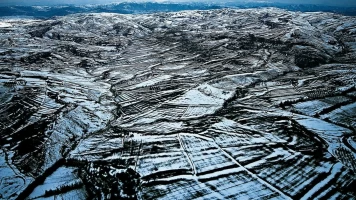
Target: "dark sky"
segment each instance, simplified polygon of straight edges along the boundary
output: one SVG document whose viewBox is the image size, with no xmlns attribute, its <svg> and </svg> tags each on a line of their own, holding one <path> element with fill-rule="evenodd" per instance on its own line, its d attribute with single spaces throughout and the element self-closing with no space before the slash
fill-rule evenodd
<svg viewBox="0 0 356 200">
<path fill-rule="evenodd" d="M 92 4 L 109 3 L 116 2 L 131 1 L 129 0 L 0 0 L 0 5 L 42 5 L 65 4 Z M 326 5 L 343 6 L 347 7 L 352 6 L 356 6 L 356 0 L 265 0 L 265 1 L 286 3 L 309 4 L 321 4 Z M 133 0 L 136 2 L 148 1 L 161 2 L 165 1 L 176 2 L 193 2 L 191 1 L 200 2 L 213 2 L 234 1 L 232 0 L 217 0 L 213 1 L 205 0 L 153 0 Z M 244 1 L 242 0 L 235 0 L 236 2 L 239 1 Z M 246 1 L 255 1 L 253 0 L 243 0 Z M 262 1 L 260 0 L 255 0 L 258 1 Z"/>
</svg>

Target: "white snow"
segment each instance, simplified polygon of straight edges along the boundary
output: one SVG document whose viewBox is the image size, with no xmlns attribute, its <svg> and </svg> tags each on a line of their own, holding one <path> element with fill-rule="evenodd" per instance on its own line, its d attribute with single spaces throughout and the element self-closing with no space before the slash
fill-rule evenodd
<svg viewBox="0 0 356 200">
<path fill-rule="evenodd" d="M 299 124 L 312 131 L 319 135 L 333 136 L 338 137 L 342 136 L 353 133 L 348 129 L 332 124 L 319 119 L 313 118 L 301 118 L 303 119 L 298 119 L 296 120 Z"/>
<path fill-rule="evenodd" d="M 164 76 L 160 76 L 144 82 L 137 84 L 127 88 L 128 89 L 133 89 L 142 87 L 146 87 L 154 85 L 165 80 L 171 80 L 169 79 L 173 76 L 169 75 L 162 75 Z"/>
<path fill-rule="evenodd" d="M 0 28 L 8 28 L 14 26 L 12 24 L 5 22 L 1 22 L 0 20 Z"/>
<path fill-rule="evenodd" d="M 314 101 L 309 101 L 298 103 L 293 105 L 297 111 L 298 111 L 304 114 L 311 116 L 316 115 L 314 114 L 318 113 L 324 109 L 332 106 L 333 105 L 319 100 L 312 100 Z"/>
<path fill-rule="evenodd" d="M 11 164 L 11 161 L 13 154 L 12 152 L 7 152 L 6 155 L 2 149 L 0 149 L 0 192 L 1 196 L 0 198 L 7 199 L 16 199 L 13 197 L 15 197 L 19 194 L 33 181 L 33 177 L 28 177 L 24 175 Z M 6 157 L 10 160 L 9 166 L 6 161 Z"/>
<path fill-rule="evenodd" d="M 71 168 L 59 167 L 54 173 L 47 177 L 42 185 L 37 186 L 34 190 L 29 196 L 30 199 L 40 197 L 45 194 L 46 189 L 47 190 L 54 190 L 64 185 L 70 185 L 78 182 L 81 180 L 77 178 L 75 172 L 74 173 L 75 168 Z"/>
<path fill-rule="evenodd" d="M 221 122 L 216 123 L 211 126 L 214 128 L 215 128 L 228 131 L 234 131 L 237 126 L 238 126 L 236 122 L 235 121 L 224 118 L 221 121 Z"/>
<path fill-rule="evenodd" d="M 317 184 L 310 190 L 300 199 L 304 200 L 307 199 L 311 199 L 312 195 L 317 192 L 327 184 L 334 179 L 337 174 L 342 170 L 343 166 L 341 163 L 336 163 L 332 168 L 331 173 L 328 177 Z"/>
</svg>

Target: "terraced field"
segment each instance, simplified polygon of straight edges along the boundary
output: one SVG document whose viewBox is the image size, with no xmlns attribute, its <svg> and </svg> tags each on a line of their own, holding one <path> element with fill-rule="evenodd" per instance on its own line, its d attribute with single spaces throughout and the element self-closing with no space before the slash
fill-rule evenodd
<svg viewBox="0 0 356 200">
<path fill-rule="evenodd" d="M 329 13 L 300 13 L 271 8 L 238 10 L 230 9 L 137 15 L 101 14 L 78 14 L 46 20 L 1 19 L 0 31 L 0 199 L 45 199 L 50 198 L 73 199 L 355 199 L 356 145 L 355 127 L 356 93 L 355 83 L 356 71 L 356 18 Z"/>
</svg>

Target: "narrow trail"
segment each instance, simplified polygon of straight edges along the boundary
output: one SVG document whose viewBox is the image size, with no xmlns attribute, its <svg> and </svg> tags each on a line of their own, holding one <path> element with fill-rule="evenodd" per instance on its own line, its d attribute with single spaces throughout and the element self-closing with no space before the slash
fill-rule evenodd
<svg viewBox="0 0 356 200">
<path fill-rule="evenodd" d="M 184 144 L 183 143 L 183 142 L 181 138 L 180 133 L 178 133 L 177 136 L 181 147 L 183 151 L 183 152 L 188 159 L 189 162 L 193 170 L 193 176 L 196 176 L 197 174 L 197 172 L 194 164 L 192 160 L 188 154 Z"/>
<path fill-rule="evenodd" d="M 285 199 L 291 199 L 293 198 L 286 194 L 284 192 L 273 186 L 264 180 L 259 177 L 258 176 L 247 169 L 237 161 L 225 151 L 218 145 L 217 145 L 220 150 L 230 159 L 237 165 L 240 167 L 250 175 L 254 178 L 255 178 L 260 182 L 265 185 L 272 190 L 278 193 Z"/>
</svg>

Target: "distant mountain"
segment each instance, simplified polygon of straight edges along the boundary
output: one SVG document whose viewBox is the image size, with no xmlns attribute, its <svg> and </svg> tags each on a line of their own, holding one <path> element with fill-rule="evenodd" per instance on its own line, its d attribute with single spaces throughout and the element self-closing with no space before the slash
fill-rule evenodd
<svg viewBox="0 0 356 200">
<path fill-rule="evenodd" d="M 40 18 L 50 18 L 56 16 L 63 16 L 76 13 L 100 13 L 107 12 L 125 14 L 143 14 L 161 12 L 174 12 L 186 10 L 207 10 L 225 8 L 252 8 L 271 7 L 275 7 L 292 11 L 313 12 L 321 11 L 324 12 L 332 12 L 352 16 L 356 16 L 356 7 L 342 7 L 318 5 L 300 4 L 270 3 L 272 2 L 238 2 L 216 3 L 156 3 L 152 2 L 144 3 L 127 2 L 125 3 L 119 3 L 95 5 L 68 5 L 46 6 L 4 6 L 0 7 L 0 17 L 12 17 L 16 16 Z"/>
<path fill-rule="evenodd" d="M 30 16 L 38 18 L 49 18 L 55 16 L 64 16 L 69 14 L 80 13 L 100 13 L 107 12 L 125 14 L 143 14 L 161 12 L 172 12 L 186 10 L 206 10 L 222 8 L 222 5 L 212 4 L 195 3 L 189 4 L 165 3 L 120 3 L 118 4 L 90 5 L 79 6 L 75 5 L 48 6 L 12 6 L 0 7 L 0 16 L 4 17 L 9 16 Z"/>
</svg>

